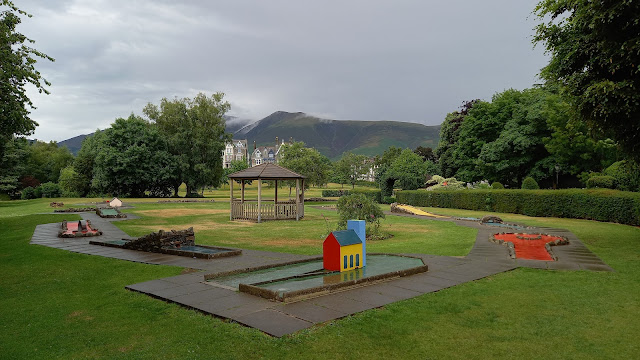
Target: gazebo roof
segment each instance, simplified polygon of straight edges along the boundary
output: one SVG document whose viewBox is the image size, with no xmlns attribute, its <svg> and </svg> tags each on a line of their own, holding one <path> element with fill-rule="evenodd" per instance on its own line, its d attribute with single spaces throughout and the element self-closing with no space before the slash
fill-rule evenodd
<svg viewBox="0 0 640 360">
<path fill-rule="evenodd" d="M 228 175 L 228 178 L 235 179 L 245 179 L 249 180 L 258 179 L 273 180 L 296 179 L 304 179 L 306 177 L 283 167 L 273 164 L 267 163 L 236 172 Z"/>
</svg>

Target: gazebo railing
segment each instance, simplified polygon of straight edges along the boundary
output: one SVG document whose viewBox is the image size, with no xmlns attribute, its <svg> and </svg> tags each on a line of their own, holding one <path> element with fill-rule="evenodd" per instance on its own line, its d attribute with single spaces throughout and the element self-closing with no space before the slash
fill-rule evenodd
<svg viewBox="0 0 640 360">
<path fill-rule="evenodd" d="M 302 204 L 297 204 L 293 201 L 289 202 L 278 202 L 277 204 L 272 202 L 262 201 L 260 208 L 260 220 L 267 220 L 295 219 L 299 216 L 301 219 L 304 215 L 304 208 Z M 258 201 L 233 201 L 231 207 L 232 219 L 258 220 Z"/>
</svg>

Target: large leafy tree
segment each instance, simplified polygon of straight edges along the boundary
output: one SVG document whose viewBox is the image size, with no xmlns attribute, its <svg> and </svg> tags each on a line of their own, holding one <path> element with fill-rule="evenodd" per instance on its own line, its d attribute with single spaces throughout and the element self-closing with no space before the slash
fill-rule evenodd
<svg viewBox="0 0 640 360">
<path fill-rule="evenodd" d="M 139 117 L 132 114 L 128 119 L 118 118 L 109 129 L 104 130 L 98 145 L 99 150 L 95 159 L 93 184 L 98 190 L 120 196 L 142 197 L 148 191 L 154 194 L 167 194 L 167 190 L 171 188 L 176 165 L 176 158 L 169 153 L 167 142 L 156 127 Z"/>
<path fill-rule="evenodd" d="M 40 141 L 35 141 L 27 147 L 28 155 L 26 165 L 23 175 L 32 177 L 36 179 L 41 183 L 50 182 L 57 182 L 61 171 L 63 169 L 73 162 L 74 158 L 70 151 L 65 147 L 58 147 L 57 143 L 53 142 L 48 143 Z"/>
<path fill-rule="evenodd" d="M 418 155 L 409 149 L 405 149 L 400 154 L 393 162 L 385 174 L 388 179 L 394 179 L 394 186 L 401 188 L 404 190 L 414 190 L 424 185 L 427 168 L 427 164 L 423 161 L 422 157 Z"/>
<path fill-rule="evenodd" d="M 17 8 L 10 0 L 0 0 L 0 56 L 0 142 L 5 143 L 9 142 L 14 135 L 30 135 L 38 124 L 29 117 L 30 110 L 35 108 L 32 102 L 27 96 L 25 86 L 30 83 L 37 88 L 39 92 L 49 94 L 47 88 L 50 84 L 36 69 L 37 58 L 54 61 L 51 57 L 29 46 L 35 41 L 16 31 L 17 25 L 21 23 L 21 16 L 31 17 L 31 15 Z M 5 147 L 0 145 L 0 157 Z"/>
<path fill-rule="evenodd" d="M 341 184 L 347 183 L 351 184 L 353 189 L 355 187 L 355 183 L 370 170 L 370 165 L 367 161 L 367 157 L 364 155 L 360 155 L 349 152 L 343 154 L 340 160 L 335 163 L 334 168 L 334 177 L 339 180 Z"/>
<path fill-rule="evenodd" d="M 446 115 L 445 121 L 443 123 L 440 130 L 440 138 L 434 155 L 438 158 L 438 162 L 442 176 L 447 177 L 453 176 L 457 170 L 453 160 L 453 152 L 459 137 L 460 128 L 470 109 L 480 100 L 472 100 L 463 103 L 459 111 L 455 111 Z"/>
<path fill-rule="evenodd" d="M 230 108 L 230 104 L 223 100 L 224 94 L 219 92 L 209 97 L 200 92 L 193 100 L 189 98 L 169 100 L 165 98 L 161 100 L 160 105 L 148 104 L 143 111 L 146 116 L 156 124 L 160 132 L 168 141 L 169 151 L 180 160 L 176 169 L 177 175 L 172 185 L 177 195 L 177 189 L 183 181 L 187 186 L 187 193 L 192 193 L 205 186 L 218 186 L 223 178 L 222 160 L 220 154 L 224 148 L 224 144 L 231 139 L 230 135 L 225 133 L 225 124 L 224 115 Z"/>
<path fill-rule="evenodd" d="M 73 168 L 79 179 L 78 182 L 84 183 L 79 188 L 83 189 L 85 193 L 88 193 L 91 189 L 96 190 L 92 185 L 95 172 L 95 164 L 97 156 L 103 143 L 104 131 L 96 130 L 93 135 L 89 136 L 84 139 L 73 164 Z"/>
<path fill-rule="evenodd" d="M 543 43 L 547 53 L 551 56 L 549 64 L 541 70 L 541 76 L 548 81 L 560 83 L 569 95 L 571 101 L 581 118 L 589 124 L 617 141 L 630 157 L 640 160 L 640 2 L 633 0 L 607 1 L 573 0 L 543 0 L 536 6 L 535 11 L 542 23 L 537 26 L 534 43 Z"/>
<path fill-rule="evenodd" d="M 308 185 L 322 186 L 326 184 L 328 180 L 328 175 L 330 160 L 325 156 L 321 154 L 314 148 L 306 148 L 304 142 L 295 142 L 292 144 L 286 144 L 282 146 L 280 165 L 302 175 L 306 176 L 305 184 Z"/>
</svg>

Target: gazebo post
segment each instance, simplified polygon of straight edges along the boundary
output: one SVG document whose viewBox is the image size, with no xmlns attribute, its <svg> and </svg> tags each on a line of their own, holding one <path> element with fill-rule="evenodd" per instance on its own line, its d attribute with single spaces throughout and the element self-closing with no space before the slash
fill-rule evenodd
<svg viewBox="0 0 640 360">
<path fill-rule="evenodd" d="M 306 180 L 302 179 L 302 191 L 301 204 L 302 212 L 301 216 L 304 217 L 304 204 L 305 186 L 305 181 Z"/>
<path fill-rule="evenodd" d="M 230 220 L 233 220 L 233 184 L 234 180 L 232 178 L 230 181 L 230 209 L 231 207 L 230 214 Z"/>
<path fill-rule="evenodd" d="M 296 221 L 299 221 L 300 214 L 299 208 L 300 208 L 299 204 L 300 202 L 299 193 L 300 179 L 296 179 Z"/>
<path fill-rule="evenodd" d="M 244 201 L 245 187 L 245 181 L 244 178 L 241 182 L 241 202 L 243 205 Z"/>
<path fill-rule="evenodd" d="M 260 223 L 261 221 L 261 196 L 262 180 L 260 179 L 258 179 L 258 213 L 257 222 Z"/>
<path fill-rule="evenodd" d="M 278 180 L 275 180 L 275 197 L 274 204 L 277 204 L 278 194 Z"/>
</svg>

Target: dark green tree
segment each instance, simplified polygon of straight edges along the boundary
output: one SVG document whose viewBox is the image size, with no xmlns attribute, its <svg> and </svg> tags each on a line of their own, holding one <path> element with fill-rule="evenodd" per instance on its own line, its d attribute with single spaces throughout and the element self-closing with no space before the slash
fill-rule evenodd
<svg viewBox="0 0 640 360">
<path fill-rule="evenodd" d="M 409 149 L 405 149 L 393 162 L 385 174 L 388 179 L 394 179 L 394 186 L 401 188 L 404 190 L 414 190 L 423 186 L 426 180 L 427 163 L 423 162 L 421 157 Z"/>
<path fill-rule="evenodd" d="M 104 131 L 96 130 L 93 135 L 89 136 L 84 139 L 73 164 L 73 168 L 78 175 L 78 181 L 82 181 L 84 185 L 80 187 L 87 190 L 79 195 L 84 196 L 89 192 L 97 189 L 93 187 L 93 181 L 95 170 L 95 164 L 97 156 L 101 149 L 103 143 Z"/>
<path fill-rule="evenodd" d="M 169 153 L 167 143 L 156 127 L 143 119 L 133 114 L 127 119 L 118 118 L 111 127 L 105 130 L 100 138 L 99 151 L 95 159 L 93 185 L 100 191 L 119 196 L 142 197 L 148 191 L 158 194 L 166 194 L 173 181 L 177 159 Z"/>
<path fill-rule="evenodd" d="M 436 162 L 437 158 L 432 148 L 428 147 L 419 146 L 413 151 L 417 154 L 423 158 L 423 161 L 427 161 Z"/>
<path fill-rule="evenodd" d="M 205 186 L 218 186 L 223 178 L 222 159 L 220 155 L 227 141 L 231 139 L 230 134 L 225 133 L 225 124 L 224 115 L 230 108 L 230 104 L 223 100 L 225 94 L 218 92 L 209 97 L 200 92 L 194 99 L 187 98 L 170 100 L 162 99 L 159 107 L 153 104 L 148 104 L 143 111 L 148 118 L 157 124 L 161 134 L 167 138 L 171 154 L 177 156 L 180 160 L 175 170 L 177 175 L 172 185 L 175 191 L 184 182 L 187 186 L 187 194 L 194 193 Z"/>
<path fill-rule="evenodd" d="M 57 182 L 60 175 L 61 170 L 73 162 L 74 158 L 70 151 L 65 147 L 58 147 L 57 143 L 53 142 L 47 142 L 37 141 L 30 144 L 27 148 L 28 153 L 26 166 L 23 175 L 26 176 L 31 176 L 37 179 L 40 183 L 53 182 Z"/>
<path fill-rule="evenodd" d="M 541 70 L 541 77 L 552 83 L 559 83 L 570 97 L 571 104 L 575 107 L 582 120 L 618 142 L 626 153 L 636 160 L 640 160 L 640 85 L 640 2 L 631 0 L 611 1 L 565 0 L 543 0 L 535 7 L 535 13 L 542 22 L 536 28 L 536 34 L 533 40 L 535 44 L 543 44 L 550 57 L 550 63 Z"/>
<path fill-rule="evenodd" d="M 30 83 L 41 93 L 49 93 L 47 88 L 50 84 L 36 69 L 37 58 L 54 61 L 51 57 L 29 46 L 35 41 L 16 31 L 17 25 L 21 23 L 21 16 L 31 17 L 31 15 L 17 8 L 10 0 L 0 0 L 0 10 L 0 69 L 0 143 L 4 144 L 10 141 L 14 135 L 23 136 L 32 134 L 38 124 L 29 117 L 30 110 L 35 108 L 32 102 L 27 95 L 25 86 Z M 0 150 L 4 152 L 5 147 L 0 145 Z M 0 152 L 0 158 L 4 155 Z M 1 178 L 5 174 L 0 174 Z"/>
<path fill-rule="evenodd" d="M 438 164 L 440 168 L 440 174 L 444 177 L 450 177 L 454 175 L 458 168 L 454 165 L 453 154 L 456 145 L 458 141 L 460 128 L 469 112 L 469 110 L 477 103 L 481 101 L 479 100 L 465 101 L 460 108 L 460 110 L 447 114 L 447 115 L 440 129 L 440 138 L 438 144 L 438 146 L 435 151 L 435 155 L 438 159 Z"/>
<path fill-rule="evenodd" d="M 20 191 L 22 187 L 19 180 L 24 173 L 25 165 L 28 152 L 27 151 L 28 144 L 25 138 L 17 138 L 12 136 L 8 142 L 4 143 L 0 143 L 0 147 L 3 147 L 0 157 L 0 192 L 8 195 L 12 198 L 16 198 L 20 196 Z M 37 184 L 35 183 L 31 185 L 37 186 Z"/>
<path fill-rule="evenodd" d="M 292 144 L 285 144 L 281 149 L 281 159 L 278 164 L 306 177 L 305 186 L 314 185 L 319 187 L 325 185 L 328 180 L 328 173 L 330 161 L 327 157 L 321 154 L 315 149 L 305 147 L 304 142 L 295 142 Z"/>
</svg>

